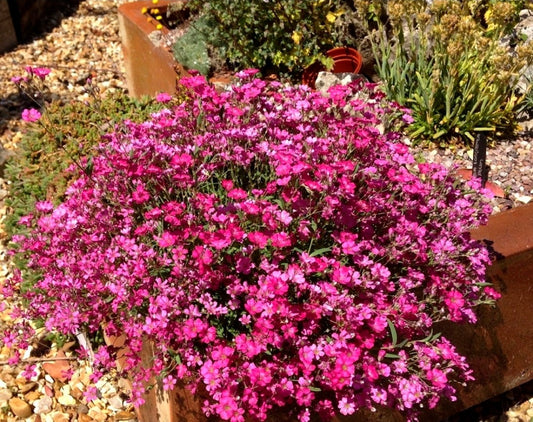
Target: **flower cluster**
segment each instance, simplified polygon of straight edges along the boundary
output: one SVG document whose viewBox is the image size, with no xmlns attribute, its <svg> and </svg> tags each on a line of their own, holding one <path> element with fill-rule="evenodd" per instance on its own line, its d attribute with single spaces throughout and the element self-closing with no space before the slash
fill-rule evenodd
<svg viewBox="0 0 533 422">
<path fill-rule="evenodd" d="M 47 76 L 52 71 L 48 68 L 44 67 L 39 67 L 25 66 L 26 75 L 13 77 L 11 80 L 17 87 L 20 93 L 24 94 L 33 104 L 31 105 L 41 108 L 46 100 L 48 93 L 44 82 Z M 22 113 L 22 120 L 29 122 L 35 122 L 41 118 L 41 113 L 38 108 L 25 108 Z"/>
<path fill-rule="evenodd" d="M 388 103 L 372 84 L 331 87 L 327 98 L 302 86 L 294 87 L 252 78 L 253 71 L 240 72 L 241 83 L 220 94 L 200 76 L 183 80 L 191 95 L 181 105 L 152 114 L 151 120 L 138 124 L 127 121 L 107 136 L 98 153 L 83 166 L 61 205 L 39 202 L 33 214 L 21 218 L 29 233 L 14 239 L 39 280 L 22 290 L 23 274 L 17 274 L 5 287 L 4 294 L 21 294 L 27 306 L 17 312 L 27 319 L 42 319 L 47 329 L 67 333 L 104 330 L 107 335 L 125 334 L 129 348 L 123 369 L 134 374 L 134 401 L 141 404 L 143 389 L 155 375 L 168 390 L 183 382 L 204 398 L 204 411 L 230 421 L 262 420 L 280 408 L 306 422 L 314 412 L 326 418 L 380 405 L 396 408 L 410 414 L 423 405 L 435 406 L 441 397 L 454 398 L 453 381 L 473 379 L 467 364 L 446 339 L 431 331 L 438 320 L 475 321 L 474 306 L 498 295 L 483 282 L 489 254 L 483 245 L 469 237 L 469 229 L 485 221 L 490 211 L 473 188 L 461 185 L 440 165 L 416 162 L 395 131 L 378 130 L 385 121 L 409 121 L 406 111 Z M 94 355 L 103 368 L 114 365 L 116 349 L 103 346 Z M 151 344 L 155 356 L 148 367 L 141 366 L 142 345 Z M 13 332 L 5 333 L 4 343 L 17 341 Z"/>
</svg>

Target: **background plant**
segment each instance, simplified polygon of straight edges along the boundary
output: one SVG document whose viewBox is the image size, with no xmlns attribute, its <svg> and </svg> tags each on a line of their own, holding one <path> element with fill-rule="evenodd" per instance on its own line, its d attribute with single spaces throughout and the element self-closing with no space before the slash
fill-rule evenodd
<svg viewBox="0 0 533 422">
<path fill-rule="evenodd" d="M 21 295 L 28 306 L 16 312 L 28 320 L 42 318 L 46 328 L 64 333 L 99 332 L 103 326 L 109 336 L 124 332 L 130 350 L 124 367 L 133 374 L 135 403 L 142 403 L 142 392 L 154 374 L 170 389 L 179 381 L 207 394 L 204 410 L 225 420 L 243 421 L 246 415 L 261 420 L 280 407 L 305 422 L 313 411 L 328 419 L 335 413 L 352 414 L 359 408 L 379 405 L 397 408 L 412 416 L 420 405 L 434 406 L 443 397 L 453 398 L 453 381 L 473 379 L 464 358 L 431 327 L 440 320 L 475 321 L 473 307 L 498 295 L 485 284 L 484 276 L 489 257 L 484 245 L 469 238 L 468 229 L 485 221 L 491 209 L 469 186 L 461 186 L 441 165 L 416 163 L 396 131 L 377 131 L 385 116 L 389 128 L 411 119 L 405 110 L 392 105 L 369 85 L 364 98 L 355 94 L 365 90 L 359 85 L 332 88 L 328 99 L 304 87 L 292 87 L 250 78 L 251 70 L 238 74 L 245 80 L 230 91 L 218 93 L 199 76 L 182 81 L 192 92 L 182 104 L 153 114 L 145 123 L 125 122 L 110 133 L 93 158 L 92 172 L 79 170 L 62 203 L 37 202 L 33 212 L 19 220 L 29 234 L 13 238 L 32 272 L 42 274 L 31 290 L 20 291 L 26 272 L 16 274 L 5 286 L 4 295 Z M 27 324 L 4 333 L 3 343 L 25 345 L 31 332 Z M 116 357 L 112 348 L 100 347 L 94 356 L 103 369 L 113 367 Z M 139 355 L 144 341 L 153 342 L 154 358 L 148 368 L 142 367 Z"/>
<path fill-rule="evenodd" d="M 429 8 L 425 1 L 397 2 L 387 3 L 388 18 L 390 22 L 389 30 L 384 27 L 375 32 L 374 51 L 378 58 L 377 69 L 387 96 L 413 109 L 414 124 L 410 128 L 410 134 L 416 141 L 424 140 L 444 145 L 458 141 L 467 145 L 472 143 L 476 132 L 485 131 L 493 140 L 503 135 L 513 133 L 517 127 L 516 114 L 519 98 L 515 94 L 520 75 L 526 64 L 531 64 L 533 51 L 532 44 L 516 46 L 513 53 L 501 44 L 500 39 L 511 30 L 517 19 L 520 2 L 486 2 L 485 14 L 480 14 L 481 2 L 435 1 Z"/>
<path fill-rule="evenodd" d="M 339 16 L 348 15 L 351 10 L 345 2 L 337 0 L 292 0 L 280 2 L 257 0 L 219 0 L 207 2 L 192 0 L 189 5 L 197 12 L 206 17 L 212 26 L 206 35 L 210 44 L 216 47 L 221 57 L 226 58 L 233 68 L 244 68 L 251 67 L 258 68 L 267 73 L 275 72 L 298 78 L 304 68 L 318 61 L 329 67 L 333 64 L 324 54 L 328 49 L 337 46 L 338 42 L 346 43 L 353 40 L 336 22 Z"/>
<path fill-rule="evenodd" d="M 206 76 L 210 75 L 213 67 L 213 55 L 217 53 L 212 45 L 209 44 L 209 40 L 212 26 L 209 22 L 207 17 L 203 15 L 194 19 L 183 35 L 176 39 L 173 45 L 173 54 L 177 61 L 187 69 L 193 69 L 198 71 L 202 74 Z"/>
</svg>

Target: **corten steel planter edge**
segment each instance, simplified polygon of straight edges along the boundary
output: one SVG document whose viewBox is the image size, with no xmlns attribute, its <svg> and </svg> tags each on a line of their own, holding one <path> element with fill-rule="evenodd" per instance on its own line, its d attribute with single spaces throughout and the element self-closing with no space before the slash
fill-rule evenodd
<svg viewBox="0 0 533 422">
<path fill-rule="evenodd" d="M 486 277 L 502 295 L 494 307 L 483 306 L 477 309 L 478 321 L 475 325 L 445 323 L 441 324 L 439 329 L 457 348 L 460 353 L 466 356 L 477 380 L 459 388 L 456 402 L 446 401 L 433 410 L 425 413 L 421 419 L 422 422 L 443 420 L 454 414 L 479 404 L 525 383 L 533 379 L 533 280 L 533 204 L 527 204 L 491 216 L 487 224 L 471 231 L 472 238 L 486 242 L 494 256 L 494 261 L 488 269 Z"/>
<path fill-rule="evenodd" d="M 130 95 L 134 97 L 140 97 L 144 95 L 153 96 L 160 92 L 174 93 L 176 89 L 176 83 L 182 77 L 188 75 L 187 71 L 175 60 L 171 52 L 160 46 L 156 46 L 148 36 L 156 29 L 154 20 L 141 13 L 143 6 L 149 9 L 155 7 L 152 1 L 138 1 L 123 4 L 118 7 L 119 28 L 122 44 L 126 74 L 127 87 Z M 162 8 L 173 2 L 169 0 L 160 0 L 156 6 Z M 162 33 L 167 33 L 168 29 L 162 27 Z"/>
</svg>

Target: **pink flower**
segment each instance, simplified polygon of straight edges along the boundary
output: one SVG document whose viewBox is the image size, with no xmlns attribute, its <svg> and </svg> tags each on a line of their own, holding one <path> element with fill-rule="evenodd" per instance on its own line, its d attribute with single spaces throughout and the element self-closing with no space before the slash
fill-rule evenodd
<svg viewBox="0 0 533 422">
<path fill-rule="evenodd" d="M 37 67 L 39 68 L 33 68 L 33 74 L 34 74 L 40 78 L 42 80 L 44 80 L 46 77 L 51 71 L 49 68 L 41 67 Z"/>
<path fill-rule="evenodd" d="M 410 124 L 414 122 L 414 118 L 409 114 L 406 113 L 402 115 L 402 119 L 405 123 Z"/>
<path fill-rule="evenodd" d="M 239 201 L 241 201 L 247 198 L 248 196 L 247 192 L 242 189 L 236 188 L 238 189 L 231 189 L 227 194 L 229 198 Z"/>
<path fill-rule="evenodd" d="M 34 122 L 40 119 L 41 118 L 41 114 L 39 110 L 32 108 L 31 109 L 27 109 L 23 110 L 22 115 L 22 119 L 27 122 Z"/>
<path fill-rule="evenodd" d="M 163 232 L 163 234 L 159 237 L 157 241 L 159 246 L 163 248 L 167 247 L 172 246 L 175 244 L 176 240 L 175 236 L 168 232 Z"/>
<path fill-rule="evenodd" d="M 456 290 L 452 290 L 446 293 L 446 295 L 445 302 L 449 309 L 452 311 L 460 310 L 464 305 L 465 303 L 463 295 L 458 291 Z"/>
<path fill-rule="evenodd" d="M 426 378 L 435 386 L 439 388 L 444 388 L 447 384 L 448 380 L 445 372 L 437 368 L 433 368 L 427 371 L 426 372 Z"/>
<path fill-rule="evenodd" d="M 99 392 L 96 387 L 92 386 L 89 386 L 83 394 L 85 398 L 88 402 L 94 401 L 94 400 L 98 399 L 99 393 Z"/>
<path fill-rule="evenodd" d="M 138 183 L 136 187 L 135 191 L 133 191 L 132 196 L 134 202 L 138 204 L 142 204 L 150 199 L 150 195 L 145 189 L 144 185 L 142 183 Z"/>
<path fill-rule="evenodd" d="M 291 246 L 292 243 L 290 237 L 287 233 L 283 232 L 279 232 L 272 235 L 270 239 L 273 247 L 280 248 Z"/>
<path fill-rule="evenodd" d="M 268 236 L 260 232 L 249 232 L 247 236 L 250 242 L 256 245 L 260 248 L 265 248 L 268 242 Z"/>
<path fill-rule="evenodd" d="M 354 413 L 356 409 L 353 400 L 349 400 L 345 397 L 344 397 L 339 401 L 338 406 L 339 410 L 341 414 L 346 415 L 350 415 Z"/>
<path fill-rule="evenodd" d="M 156 101 L 163 103 L 166 103 L 171 101 L 172 97 L 171 95 L 165 92 L 161 92 L 163 93 L 158 93 L 156 96 Z"/>
<path fill-rule="evenodd" d="M 241 71 L 240 70 L 237 74 L 236 72 L 236 77 L 243 79 L 249 78 L 257 74 L 260 71 L 257 69 L 245 69 Z"/>
</svg>

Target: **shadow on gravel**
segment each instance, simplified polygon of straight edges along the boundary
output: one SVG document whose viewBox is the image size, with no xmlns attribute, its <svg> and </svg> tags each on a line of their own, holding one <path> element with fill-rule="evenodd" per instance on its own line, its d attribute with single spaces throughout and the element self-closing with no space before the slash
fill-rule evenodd
<svg viewBox="0 0 533 422">
<path fill-rule="evenodd" d="M 56 27 L 60 25 L 62 19 L 71 16 L 76 13 L 82 0 L 7 0 L 14 27 L 19 44 L 27 43 L 44 35 L 50 32 Z"/>
</svg>

